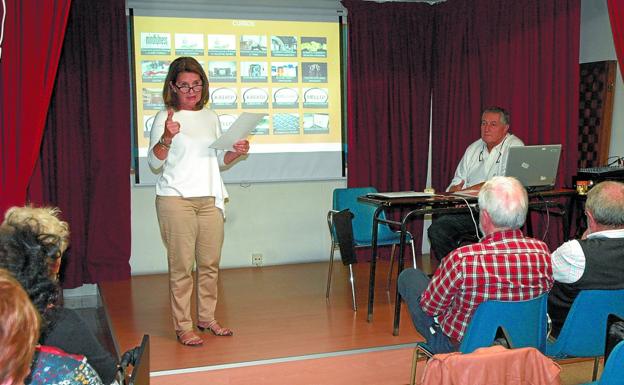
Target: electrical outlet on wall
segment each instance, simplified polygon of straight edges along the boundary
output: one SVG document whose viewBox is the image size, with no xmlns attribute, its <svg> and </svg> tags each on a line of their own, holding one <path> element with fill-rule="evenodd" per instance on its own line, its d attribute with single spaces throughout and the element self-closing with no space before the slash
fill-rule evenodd
<svg viewBox="0 0 624 385">
<path fill-rule="evenodd" d="M 263 255 L 260 253 L 253 253 L 252 256 L 252 265 L 257 267 L 262 266 L 263 262 Z"/>
</svg>

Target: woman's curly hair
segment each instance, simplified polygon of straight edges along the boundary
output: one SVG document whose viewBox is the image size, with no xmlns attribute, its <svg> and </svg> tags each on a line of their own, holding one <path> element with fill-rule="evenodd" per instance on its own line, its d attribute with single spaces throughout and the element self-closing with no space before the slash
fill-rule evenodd
<svg viewBox="0 0 624 385">
<path fill-rule="evenodd" d="M 18 225 L 24 225 L 32 223 L 33 229 L 37 229 L 39 234 L 47 234 L 57 236 L 60 240 L 60 250 L 63 254 L 69 245 L 69 227 L 68 223 L 60 219 L 60 209 L 57 207 L 36 207 L 27 205 L 25 206 L 15 206 L 8 209 L 5 214 L 3 224 Z"/>
<path fill-rule="evenodd" d="M 43 233 L 42 228 L 36 219 L 32 218 L 22 223 L 3 223 L 0 227 L 0 267 L 9 271 L 26 291 L 42 318 L 41 333 L 43 339 L 47 330 L 54 322 L 56 306 L 60 298 L 60 287 L 54 278 L 50 275 L 49 262 L 60 258 L 62 241 L 60 236 Z"/>
</svg>

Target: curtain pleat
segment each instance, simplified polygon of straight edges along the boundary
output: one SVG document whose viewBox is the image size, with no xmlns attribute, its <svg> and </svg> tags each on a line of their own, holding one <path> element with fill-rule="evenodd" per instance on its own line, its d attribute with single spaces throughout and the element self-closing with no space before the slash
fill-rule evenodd
<svg viewBox="0 0 624 385">
<path fill-rule="evenodd" d="M 347 175 L 349 187 L 373 186 L 381 191 L 423 190 L 426 186 L 427 166 L 429 143 L 431 84 L 431 60 L 433 32 L 433 7 L 427 4 L 403 3 L 379 3 L 351 0 L 342 0 L 343 5 L 348 9 L 349 32 L 348 49 L 348 131 Z M 421 243 L 422 221 L 418 220 L 411 224 L 410 230 L 416 239 L 416 245 Z"/>
<path fill-rule="evenodd" d="M 528 144 L 562 143 L 564 149 L 559 169 L 558 186 L 571 185 L 571 177 L 576 173 L 577 149 L 580 16 L 580 0 L 454 0 L 435 5 L 400 3 L 379 4 L 366 1 L 342 0 L 349 12 L 348 175 L 348 186 L 372 185 L 382 190 L 421 189 L 426 176 L 426 157 L 428 134 L 428 109 L 432 107 L 432 185 L 438 192 L 446 188 L 466 147 L 480 136 L 480 114 L 484 107 L 495 104 L 511 112 L 511 131 Z M 551 223 L 549 243 L 552 247 L 561 242 L 560 231 Z"/>
<path fill-rule="evenodd" d="M 64 288 L 72 288 L 83 284 L 123 279 L 130 277 L 129 263 L 131 243 L 130 212 L 130 94 L 125 0 L 73 0 L 56 82 L 37 169 L 31 181 L 29 192 L 30 200 L 39 204 L 51 204 L 60 207 L 64 218 L 70 223 L 71 245 L 63 258 L 61 280 Z"/>
<path fill-rule="evenodd" d="M 5 20 L 0 63 L 0 152 L 0 217 L 9 206 L 22 205 L 26 202 L 26 191 L 39 151 L 46 117 L 56 73 L 70 7 L 70 0 L 27 1 L 17 0 L 5 0 L 4 13 Z"/>
<path fill-rule="evenodd" d="M 624 78 L 624 1 L 618 0 L 607 0 L 608 10 L 615 48 L 621 74 Z"/>
</svg>

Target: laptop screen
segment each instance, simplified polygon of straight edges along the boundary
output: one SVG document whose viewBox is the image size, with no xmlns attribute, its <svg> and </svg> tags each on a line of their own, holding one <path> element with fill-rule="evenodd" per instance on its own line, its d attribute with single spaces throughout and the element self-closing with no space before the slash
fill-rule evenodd
<svg viewBox="0 0 624 385">
<path fill-rule="evenodd" d="M 517 146 L 509 148 L 505 175 L 517 178 L 527 189 L 544 188 L 552 188 L 555 184 L 561 152 L 561 144 L 554 144 L 552 145 L 543 145 Z"/>
</svg>

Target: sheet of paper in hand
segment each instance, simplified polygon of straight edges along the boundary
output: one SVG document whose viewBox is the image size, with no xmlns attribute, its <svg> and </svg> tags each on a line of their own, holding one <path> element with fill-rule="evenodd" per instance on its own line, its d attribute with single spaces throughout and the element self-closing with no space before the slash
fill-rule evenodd
<svg viewBox="0 0 624 385">
<path fill-rule="evenodd" d="M 225 132 L 216 140 L 210 145 L 211 148 L 225 150 L 232 150 L 234 143 L 242 139 L 246 138 L 257 125 L 264 116 L 266 116 L 266 113 L 253 113 L 243 112 L 227 131 Z"/>
</svg>

